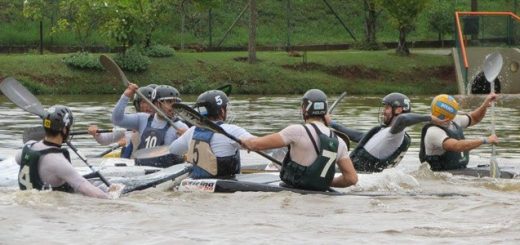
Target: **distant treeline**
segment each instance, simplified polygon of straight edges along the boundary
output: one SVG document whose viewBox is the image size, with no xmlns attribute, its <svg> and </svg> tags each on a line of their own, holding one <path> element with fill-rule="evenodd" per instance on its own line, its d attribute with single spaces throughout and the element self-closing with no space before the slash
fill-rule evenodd
<svg viewBox="0 0 520 245">
<path fill-rule="evenodd" d="M 41 37 L 44 47 L 54 47 L 58 50 L 70 47 L 99 47 L 99 50 L 118 50 L 122 47 L 137 45 L 165 44 L 172 47 L 211 50 L 227 49 L 225 47 L 247 47 L 248 42 L 250 13 L 247 9 L 249 1 L 239 0 L 140 0 L 130 1 L 108 0 L 28 0 L 22 1 L 0 0 L 0 52 L 7 52 L 39 46 Z M 374 35 L 370 42 L 381 43 L 385 42 L 394 43 L 398 42 L 400 33 L 396 27 L 396 18 L 386 0 L 363 0 L 355 1 L 333 0 L 256 0 L 257 11 L 256 44 L 261 47 L 291 47 L 301 45 L 332 45 L 364 46 L 369 38 L 367 33 L 372 27 Z M 453 11 L 469 11 L 477 6 L 480 11 L 507 11 L 516 12 L 517 0 L 430 0 L 417 2 L 425 3 L 407 29 L 407 41 L 421 43 L 421 41 L 452 40 Z M 401 5 L 402 15 L 406 15 L 409 7 L 415 5 L 413 0 L 393 0 Z M 434 25 L 442 22 L 449 27 Z"/>
</svg>

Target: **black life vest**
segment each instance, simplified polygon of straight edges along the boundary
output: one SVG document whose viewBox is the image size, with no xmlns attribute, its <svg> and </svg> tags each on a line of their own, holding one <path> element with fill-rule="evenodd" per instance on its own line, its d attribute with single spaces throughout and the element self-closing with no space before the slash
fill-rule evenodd
<svg viewBox="0 0 520 245">
<path fill-rule="evenodd" d="M 469 161 L 469 151 L 459 152 L 445 151 L 445 153 L 441 155 L 426 155 L 425 150 L 425 138 L 428 128 L 433 127 L 438 127 L 445 131 L 448 137 L 459 140 L 465 139 L 462 128 L 454 122 L 453 123 L 456 129 L 452 130 L 433 124 L 427 124 L 422 128 L 419 158 L 421 162 L 428 162 L 430 166 L 433 171 L 437 171 L 457 169 L 466 168 Z"/>
<path fill-rule="evenodd" d="M 70 157 L 69 153 L 66 149 L 58 148 L 54 147 L 38 151 L 31 149 L 34 144 L 24 146 L 22 151 L 20 169 L 18 176 L 18 181 L 20 190 L 26 190 L 35 189 L 42 190 L 51 187 L 47 185 L 41 180 L 38 169 L 40 158 L 45 155 L 51 153 L 62 153 L 70 163 Z M 73 189 L 67 182 L 62 185 L 57 187 L 52 187 L 52 190 L 67 192 L 71 193 L 75 191 Z"/>
<path fill-rule="evenodd" d="M 403 141 L 401 144 L 391 155 L 384 159 L 379 159 L 370 154 L 364 147 L 368 140 L 374 136 L 379 131 L 385 127 L 381 126 L 376 126 L 369 131 L 361 140 L 356 147 L 350 154 L 350 157 L 357 171 L 374 172 L 380 172 L 387 168 L 396 167 L 394 166 L 398 165 L 406 153 L 411 143 L 411 138 L 406 132 Z"/>
<path fill-rule="evenodd" d="M 315 124 L 309 124 L 313 127 L 317 134 L 320 142 L 320 146 L 317 145 L 311 133 L 307 127 L 303 125 L 311 141 L 318 156 L 312 164 L 308 166 L 304 166 L 291 160 L 290 155 L 290 146 L 288 152 L 285 157 L 280 175 L 281 180 L 286 184 L 296 188 L 323 191 L 329 189 L 335 174 L 336 157 L 338 152 L 339 142 L 336 135 L 331 131 L 329 136 L 322 133 Z"/>
</svg>

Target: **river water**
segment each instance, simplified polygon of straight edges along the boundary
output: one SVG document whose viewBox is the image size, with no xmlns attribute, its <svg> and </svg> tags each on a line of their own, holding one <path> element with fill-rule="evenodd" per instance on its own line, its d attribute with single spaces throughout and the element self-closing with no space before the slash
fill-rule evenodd
<svg viewBox="0 0 520 245">
<path fill-rule="evenodd" d="M 240 243 L 267 244 L 338 244 L 348 242 L 375 243 L 455 243 L 460 244 L 505 243 L 520 244 L 520 180 L 495 180 L 488 178 L 462 177 L 444 173 L 433 173 L 419 163 L 417 159 L 421 125 L 408 129 L 414 142 L 400 166 L 375 174 L 362 174 L 357 186 L 343 190 L 354 195 L 341 196 L 303 195 L 291 193 L 238 193 L 230 194 L 180 193 L 171 191 L 169 184 L 134 193 L 115 200 L 101 200 L 56 192 L 18 191 L 16 187 L 0 187 L 0 244 L 17 244 L 31 242 L 47 244 L 68 244 L 72 243 L 91 244 L 109 243 L 152 244 Z M 233 122 L 256 134 L 265 134 L 279 130 L 291 123 L 300 123 L 299 96 L 257 97 L 231 97 Z M 500 165 L 515 170 L 520 169 L 516 162 L 520 157 L 519 110 L 520 98 L 516 96 L 503 96 L 497 107 L 496 131 L 502 142 L 497 148 Z M 119 96 L 94 96 L 86 97 L 70 96 L 50 97 L 38 96 L 44 105 L 63 104 L 71 107 L 74 114 L 75 130 L 83 130 L 93 122 L 103 128 L 110 128 L 110 112 Z M 22 145 L 22 133 L 25 128 L 39 125 L 40 119 L 17 108 L 4 97 L 0 98 L 0 158 L 10 158 Z M 380 97 L 348 97 L 336 108 L 334 118 L 350 127 L 365 131 L 378 124 Z M 87 136 L 76 136 L 73 142 L 86 154 L 97 154 L 105 149 Z M 465 131 L 468 138 L 488 135 L 491 122 L 490 114 L 482 122 Z M 489 163 L 490 146 L 472 151 L 470 165 Z M 412 97 L 414 113 L 428 113 L 431 96 Z M 463 108 L 467 111 L 477 107 L 484 97 L 459 97 Z M 360 193 L 378 193 L 383 196 L 356 196 Z M 252 155 L 249 160 L 261 162 L 262 158 Z M 195 97 L 185 97 L 184 101 L 193 101 Z"/>
</svg>

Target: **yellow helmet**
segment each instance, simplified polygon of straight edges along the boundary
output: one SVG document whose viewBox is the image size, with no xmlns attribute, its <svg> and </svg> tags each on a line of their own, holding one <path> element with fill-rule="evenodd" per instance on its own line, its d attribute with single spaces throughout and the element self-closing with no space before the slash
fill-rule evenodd
<svg viewBox="0 0 520 245">
<path fill-rule="evenodd" d="M 449 95 L 445 94 L 443 94 L 436 96 L 433 100 L 431 106 L 431 114 L 436 117 L 442 120 L 447 119 L 451 120 L 456 116 L 457 112 L 459 109 L 459 105 L 455 98 Z"/>
</svg>

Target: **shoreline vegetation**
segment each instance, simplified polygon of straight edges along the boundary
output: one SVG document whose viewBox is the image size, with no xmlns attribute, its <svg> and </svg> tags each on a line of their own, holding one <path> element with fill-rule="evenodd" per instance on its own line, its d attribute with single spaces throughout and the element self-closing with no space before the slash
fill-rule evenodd
<svg viewBox="0 0 520 245">
<path fill-rule="evenodd" d="M 396 91 L 412 95 L 447 93 L 452 94 L 458 93 L 455 72 L 451 55 L 430 54 L 426 52 L 413 52 L 409 57 L 397 56 L 394 50 L 372 51 L 346 50 L 348 51 L 315 51 L 294 53 L 263 51 L 257 53 L 259 62 L 253 65 L 247 64 L 247 52 L 204 52 L 200 53 L 176 52 L 174 56 L 162 58 L 150 58 L 151 62 L 147 70 L 141 73 L 126 72 L 129 80 L 139 85 L 146 85 L 151 83 L 173 85 L 183 94 L 195 94 L 227 84 L 233 85 L 233 94 L 301 94 L 311 88 L 318 88 L 329 94 L 339 94 L 345 90 L 353 95 L 384 94 Z M 0 56 L 0 77 L 12 76 L 21 82 L 33 93 L 51 95 L 64 94 L 121 94 L 123 85 L 108 72 L 100 70 L 81 70 L 68 67 L 62 60 L 71 54 L 13 54 Z M 92 54 L 98 57 L 101 54 Z"/>
</svg>

